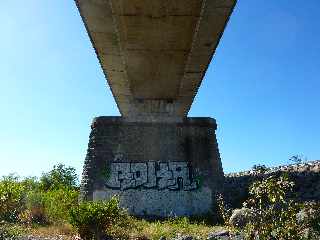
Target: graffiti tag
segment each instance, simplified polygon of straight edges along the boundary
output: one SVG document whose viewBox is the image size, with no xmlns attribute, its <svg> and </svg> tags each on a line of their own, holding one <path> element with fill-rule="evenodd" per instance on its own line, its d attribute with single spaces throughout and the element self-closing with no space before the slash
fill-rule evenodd
<svg viewBox="0 0 320 240">
<path fill-rule="evenodd" d="M 109 178 L 106 183 L 107 188 L 124 190 L 140 188 L 155 188 L 159 190 L 169 189 L 170 190 L 180 190 L 189 191 L 197 189 L 198 185 L 196 181 L 193 181 L 187 162 L 157 162 L 152 161 L 148 162 L 140 163 L 135 163 L 115 162 L 110 164 L 110 170 L 111 174 Z"/>
</svg>

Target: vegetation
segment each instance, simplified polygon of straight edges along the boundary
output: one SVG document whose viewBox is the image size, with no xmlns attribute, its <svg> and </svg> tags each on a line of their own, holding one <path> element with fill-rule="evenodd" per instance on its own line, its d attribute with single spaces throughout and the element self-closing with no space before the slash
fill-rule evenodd
<svg viewBox="0 0 320 240">
<path fill-rule="evenodd" d="M 161 236 L 166 237 L 166 239 L 171 239 L 179 235 L 187 235 L 192 236 L 196 239 L 207 239 L 209 233 L 217 231 L 223 230 L 223 226 L 216 226 L 208 223 L 199 219 L 195 220 L 185 217 L 179 218 L 173 218 L 165 220 L 160 220 L 150 221 L 138 219 L 131 218 L 131 227 L 129 231 L 128 228 L 117 229 L 116 228 L 117 232 L 129 232 L 130 239 L 142 239 L 159 240 Z M 122 233 L 123 237 L 126 235 Z"/>
<path fill-rule="evenodd" d="M 5 220 L 11 222 L 17 221 L 19 214 L 22 212 L 23 208 L 23 204 L 25 197 L 24 185 L 19 182 L 17 177 L 13 175 L 8 176 L 4 177 L 0 183 L 0 218 L 1 220 Z"/>
<path fill-rule="evenodd" d="M 232 231 L 240 232 L 248 239 L 275 239 L 283 240 L 290 239 L 318 239 L 320 234 L 320 208 L 319 203 L 298 203 L 290 198 L 294 183 L 285 175 L 279 177 L 263 175 L 267 169 L 262 165 L 255 166 L 253 171 L 263 174 L 250 186 L 248 199 L 243 203 L 243 207 L 250 210 L 253 214 L 247 223 L 239 229 L 229 226 L 229 220 L 233 210 L 225 203 L 223 195 L 218 195 L 217 201 L 221 222 L 225 225 L 220 227 L 207 222 L 207 218 L 192 219 L 188 218 L 174 218 L 163 220 L 148 221 L 129 216 L 126 211 L 119 207 L 119 200 L 116 196 L 107 202 L 78 202 L 79 190 L 75 169 L 59 164 L 50 171 L 44 174 L 39 178 L 29 178 L 21 179 L 14 175 L 5 176 L 0 181 L 0 239 L 13 239 L 22 234 L 34 234 L 40 236 L 69 235 L 71 240 L 71 235 L 78 233 L 83 240 L 92 239 L 103 236 L 109 236 L 119 239 L 146 239 L 157 240 L 162 236 L 172 238 L 179 234 L 193 236 L 199 239 L 206 239 L 209 233 L 228 227 Z"/>
<path fill-rule="evenodd" d="M 9 224 L 5 222 L 1 221 L 0 224 L 0 239 L 11 240 L 16 239 L 16 238 L 24 233 L 25 233 L 25 229 L 20 226 L 18 226 L 14 224 Z"/>
<path fill-rule="evenodd" d="M 41 225 L 47 225 L 51 224 L 58 225 L 63 225 L 68 223 L 68 212 L 71 207 L 78 203 L 79 190 L 77 184 L 77 177 L 75 173 L 75 168 L 67 167 L 61 164 L 56 166 L 49 172 L 43 174 L 39 180 L 35 178 L 29 178 L 21 179 L 17 176 L 13 175 L 2 177 L 0 184 L 0 217 L 1 233 L 4 237 L 6 233 L 8 240 L 10 235 L 14 236 L 19 234 L 19 227 L 12 224 L 23 224 L 25 229 L 30 226 Z"/>
<path fill-rule="evenodd" d="M 243 205 L 253 210 L 255 216 L 253 221 L 245 227 L 245 232 L 247 239 L 254 239 L 257 235 L 261 239 L 267 239 L 272 237 L 276 239 L 300 239 L 300 228 L 297 223 L 296 216 L 300 209 L 299 204 L 287 199 L 287 195 L 293 187 L 294 183 L 289 181 L 285 175 L 278 178 L 272 176 L 260 181 L 254 182 L 250 188 L 250 198 Z"/>
<path fill-rule="evenodd" d="M 82 239 L 87 240 L 95 239 L 99 239 L 104 235 L 109 233 L 112 227 L 120 223 L 124 224 L 128 218 L 128 214 L 121 208 L 119 206 L 119 201 L 117 197 L 113 197 L 110 201 L 106 202 L 105 201 L 91 202 L 83 202 L 77 205 L 70 210 L 70 221 L 72 225 L 76 228 Z"/>
<path fill-rule="evenodd" d="M 305 155 L 299 154 L 295 154 L 297 155 L 293 155 L 290 159 L 289 157 L 289 161 L 293 162 L 295 164 L 299 164 L 307 161 L 307 157 L 303 156 Z"/>
<path fill-rule="evenodd" d="M 290 240 L 294 239 L 297 240 L 320 239 L 320 203 L 298 203 L 289 197 L 294 186 L 294 182 L 290 181 L 288 175 L 284 174 L 280 177 L 272 176 L 265 176 L 251 184 L 249 191 L 249 198 L 243 204 L 243 208 L 248 210 L 244 217 L 248 219 L 244 226 L 234 226 L 236 231 L 240 232 L 244 235 L 245 239 L 252 240 L 260 239 L 265 240 Z M 224 201 L 223 196 L 219 195 L 217 199 L 218 207 L 223 220 L 226 225 L 230 224 L 229 221 L 232 211 Z M 260 173 L 264 171 L 264 168 L 257 167 L 256 170 Z"/>
<path fill-rule="evenodd" d="M 257 164 L 259 165 L 254 165 L 252 168 L 252 170 L 256 173 L 261 174 L 265 173 L 268 169 L 265 165 L 263 165 Z"/>
<path fill-rule="evenodd" d="M 78 187 L 78 178 L 75 169 L 72 167 L 67 167 L 62 164 L 59 164 L 54 166 L 52 170 L 47 173 L 42 174 L 39 184 L 41 190 L 46 191 L 50 190 L 63 189 L 77 189 Z"/>
<path fill-rule="evenodd" d="M 75 173 L 75 169 L 60 164 L 53 167 L 51 171 L 45 173 L 38 179 L 34 177 L 22 179 L 14 175 L 4 176 L 0 181 L 0 239 L 14 239 L 18 236 L 26 233 L 41 236 L 69 235 L 73 235 L 77 232 L 81 235 L 83 239 L 91 239 L 99 235 L 107 235 L 116 237 L 120 239 L 159 239 L 161 236 L 172 237 L 178 234 L 187 234 L 206 238 L 208 233 L 222 228 L 209 225 L 203 220 L 193 220 L 186 218 L 174 218 L 165 220 L 153 221 L 148 221 L 131 217 L 124 210 L 119 207 L 119 200 L 115 197 L 108 202 L 90 202 L 78 203 L 79 191 L 77 177 Z"/>
</svg>

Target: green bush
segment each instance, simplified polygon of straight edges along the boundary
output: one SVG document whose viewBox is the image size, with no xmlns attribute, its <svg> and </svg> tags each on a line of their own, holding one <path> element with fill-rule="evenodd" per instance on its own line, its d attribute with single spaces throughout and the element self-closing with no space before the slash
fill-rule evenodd
<svg viewBox="0 0 320 240">
<path fill-rule="evenodd" d="M 41 224 L 53 224 L 57 225 L 65 223 L 68 221 L 68 213 L 71 207 L 77 205 L 78 201 L 79 192 L 77 190 L 65 188 L 45 192 L 41 191 L 31 191 L 27 193 L 26 202 L 26 210 L 20 214 L 20 222 L 28 224 L 32 223 Z"/>
<path fill-rule="evenodd" d="M 21 211 L 23 211 L 24 206 L 25 194 L 25 190 L 24 186 L 20 183 L 18 177 L 14 176 L 15 175 L 11 175 L 9 176 L 3 177 L 1 181 L 0 182 L 0 221 L 3 220 L 11 222 L 13 222 L 17 220 L 19 215 Z"/>
<path fill-rule="evenodd" d="M 65 188 L 74 188 L 74 189 L 78 188 L 78 179 L 75 168 L 71 167 L 67 167 L 63 164 L 59 164 L 54 166 L 52 170 L 46 173 L 43 173 L 40 179 L 40 188 L 44 191 L 52 190 L 56 189 Z"/>
<path fill-rule="evenodd" d="M 216 197 L 217 206 L 218 222 L 220 222 L 224 224 L 228 225 L 230 217 L 231 217 L 232 213 L 232 209 L 229 207 L 227 205 L 222 194 L 217 194 Z"/>
<path fill-rule="evenodd" d="M 315 214 L 314 212 L 314 217 L 310 219 L 308 223 L 313 230 L 319 235 L 320 235 L 320 206 L 319 202 L 315 208 L 314 206 Z"/>
<path fill-rule="evenodd" d="M 47 173 L 44 173 L 39 181 L 36 177 L 31 177 L 20 180 L 16 175 L 10 175 L 1 179 L 0 180 L 0 221 L 3 220 L 7 222 L 19 222 L 25 224 L 30 224 L 34 223 L 39 224 L 45 224 L 52 223 L 57 224 L 67 222 L 68 218 L 68 212 L 71 207 L 77 204 L 78 200 L 79 190 L 77 186 L 77 176 L 74 168 L 59 164 Z"/>
<path fill-rule="evenodd" d="M 3 240 L 12 240 L 16 239 L 24 233 L 24 229 L 16 225 L 6 223 L 2 221 L 0 221 L 0 239 Z"/>
<path fill-rule="evenodd" d="M 116 197 L 112 197 L 109 201 L 89 202 L 81 202 L 78 206 L 74 207 L 70 210 L 70 222 L 77 230 L 80 236 L 85 240 L 99 239 L 103 236 L 111 234 L 108 232 L 112 226 L 120 222 L 126 221 L 128 217 L 127 213 L 123 209 L 119 207 L 119 199 Z"/>
<path fill-rule="evenodd" d="M 261 239 L 280 239 L 284 240 L 301 239 L 305 239 L 302 235 L 303 226 L 299 225 L 297 222 L 296 216 L 302 206 L 287 198 L 287 194 L 292 190 L 294 183 L 290 181 L 287 176 L 282 176 L 278 178 L 273 176 L 267 178 L 253 183 L 250 188 L 250 198 L 244 203 L 244 207 L 250 208 L 255 214 L 254 221 L 252 221 L 246 225 L 245 230 L 246 239 L 256 239 L 257 235 Z"/>
<path fill-rule="evenodd" d="M 38 179 L 35 177 L 27 177 L 23 179 L 20 182 L 24 188 L 26 192 L 33 191 L 38 191 L 40 187 L 40 185 Z"/>
<path fill-rule="evenodd" d="M 20 214 L 20 222 L 27 224 L 35 223 L 40 224 L 46 224 L 47 222 L 47 216 L 46 218 L 45 212 L 44 199 L 45 193 L 38 190 L 34 190 L 36 191 L 31 191 L 27 192 L 26 202 L 25 204 L 26 210 Z"/>
<path fill-rule="evenodd" d="M 43 195 L 43 203 L 46 219 L 49 223 L 58 224 L 67 222 L 69 220 L 68 215 L 69 210 L 74 206 L 78 205 L 79 192 L 78 190 L 67 188 L 60 188 L 62 189 L 58 189 L 49 191 Z"/>
<path fill-rule="evenodd" d="M 311 202 L 303 204 L 302 210 L 299 213 L 297 217 L 299 224 L 302 224 L 307 228 L 312 230 L 312 234 L 317 235 L 319 239 L 320 237 L 320 202 Z"/>
</svg>

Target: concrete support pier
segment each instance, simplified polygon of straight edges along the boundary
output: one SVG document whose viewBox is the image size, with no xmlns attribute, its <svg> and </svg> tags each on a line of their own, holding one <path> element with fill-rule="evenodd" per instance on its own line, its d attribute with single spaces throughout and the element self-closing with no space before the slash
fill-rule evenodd
<svg viewBox="0 0 320 240">
<path fill-rule="evenodd" d="M 114 195 L 120 196 L 122 206 L 128 209 L 131 214 L 142 216 L 149 216 L 166 217 L 171 215 L 184 216 L 205 214 L 214 210 L 215 195 L 223 181 L 223 173 L 215 134 L 216 126 L 215 120 L 211 118 L 186 118 L 183 122 L 175 123 L 128 122 L 121 117 L 98 117 L 93 120 L 88 151 L 84 168 L 81 190 L 83 199 L 89 200 L 108 199 Z"/>
</svg>

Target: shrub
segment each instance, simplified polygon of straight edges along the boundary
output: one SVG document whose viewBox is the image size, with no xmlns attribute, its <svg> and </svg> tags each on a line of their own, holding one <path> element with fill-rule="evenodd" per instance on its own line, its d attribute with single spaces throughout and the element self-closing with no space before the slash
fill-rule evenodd
<svg viewBox="0 0 320 240">
<path fill-rule="evenodd" d="M 24 230 L 20 227 L 19 226 L 10 224 L 3 222 L 0 221 L 0 239 L 7 240 L 12 240 L 16 239 L 24 233 Z"/>
<path fill-rule="evenodd" d="M 48 193 L 43 194 L 43 203 L 45 214 L 46 219 L 49 223 L 58 224 L 64 223 L 68 221 L 68 213 L 70 209 L 78 204 L 79 191 L 74 189 L 66 188 L 63 188 L 59 189 L 53 190 L 46 192 Z"/>
<path fill-rule="evenodd" d="M 245 207 L 249 207 L 255 214 L 255 219 L 245 226 L 245 234 L 247 239 L 255 239 L 258 235 L 260 239 L 303 239 L 301 232 L 303 228 L 296 222 L 296 215 L 299 211 L 301 206 L 289 199 L 287 199 L 287 194 L 292 190 L 294 183 L 288 180 L 288 176 L 282 176 L 278 178 L 273 176 L 267 178 L 253 183 L 250 188 L 250 197 L 244 204 Z"/>
<path fill-rule="evenodd" d="M 39 182 L 36 177 L 31 177 L 20 180 L 16 175 L 10 175 L 1 179 L 0 180 L 0 221 L 4 220 L 8 222 L 19 222 L 25 224 L 38 223 L 36 224 L 59 223 L 67 222 L 68 218 L 68 212 L 71 207 L 77 204 L 78 200 L 79 190 L 77 186 L 77 176 L 74 168 L 59 164 L 47 173 L 44 173 Z"/>
<path fill-rule="evenodd" d="M 47 173 L 43 173 L 40 179 L 40 186 L 43 191 L 52 190 L 62 188 L 72 188 L 76 189 L 78 186 L 78 180 L 76 172 L 74 168 L 72 167 L 67 167 L 63 164 L 59 164 L 54 166 L 52 170 Z"/>
<path fill-rule="evenodd" d="M 303 204 L 303 207 L 297 216 L 297 220 L 299 224 L 303 224 L 307 229 L 312 230 L 312 233 L 310 234 L 317 235 L 319 239 L 320 237 L 320 203 L 315 202 L 311 202 Z"/>
<path fill-rule="evenodd" d="M 316 207 L 314 209 L 315 211 L 313 216 L 308 223 L 313 230 L 319 235 L 320 235 L 320 204 L 318 203 Z"/>
<path fill-rule="evenodd" d="M 230 218 L 232 214 L 232 210 L 226 203 L 222 194 L 220 194 L 220 193 L 216 195 L 217 207 L 217 211 L 220 219 L 218 219 L 220 223 L 221 222 L 225 224 L 228 224 Z"/>
<path fill-rule="evenodd" d="M 45 216 L 45 212 L 44 199 L 45 193 L 37 190 L 35 191 L 31 191 L 27 192 L 26 203 L 26 210 L 20 214 L 20 221 L 23 223 L 28 224 L 33 223 L 42 224 L 46 224 L 47 222 L 47 217 Z"/>
<path fill-rule="evenodd" d="M 27 191 L 35 191 L 39 190 L 40 185 L 39 182 L 36 177 L 27 177 L 25 178 L 20 181 L 26 192 Z"/>
<path fill-rule="evenodd" d="M 119 222 L 125 221 L 128 217 L 127 213 L 119 207 L 119 199 L 116 197 L 112 197 L 109 201 L 105 202 L 101 201 L 97 202 L 81 202 L 78 206 L 74 207 L 70 210 L 70 222 L 77 230 L 79 234 L 84 240 L 99 239 L 106 234 L 110 234 L 108 231 L 111 227 Z"/>
<path fill-rule="evenodd" d="M 23 211 L 24 205 L 25 194 L 24 187 L 19 181 L 18 177 L 14 176 L 15 175 L 11 175 L 9 176 L 3 177 L 2 181 L 0 181 L 0 221 L 3 220 L 10 221 L 8 222 L 13 222 L 17 220 L 20 213 Z"/>
</svg>

